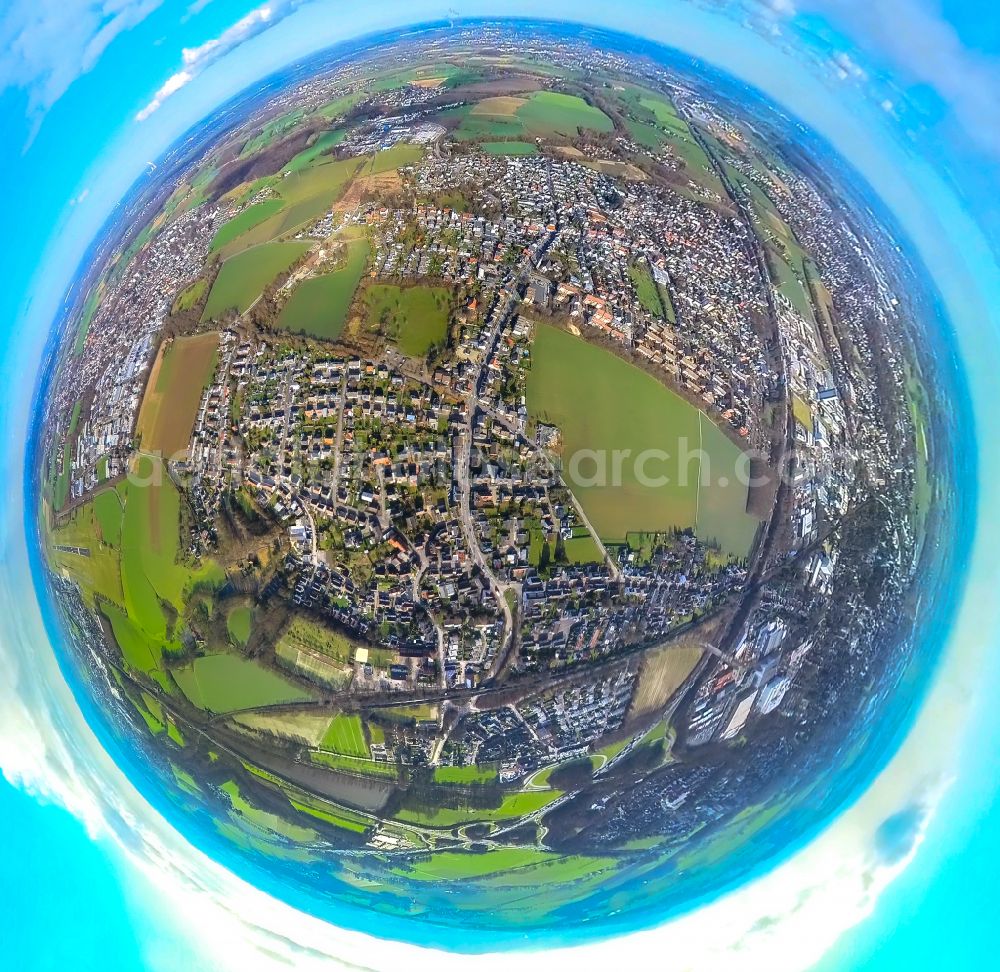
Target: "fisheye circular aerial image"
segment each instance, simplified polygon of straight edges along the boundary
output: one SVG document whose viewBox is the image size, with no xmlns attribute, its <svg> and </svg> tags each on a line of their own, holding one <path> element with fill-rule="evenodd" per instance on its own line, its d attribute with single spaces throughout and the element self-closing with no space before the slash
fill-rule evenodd
<svg viewBox="0 0 1000 972">
<path fill-rule="evenodd" d="M 953 563 L 953 414 L 928 407 L 956 379 L 936 358 L 934 299 L 854 174 L 759 97 L 638 41 L 561 27 L 486 23 L 423 31 L 319 55 L 229 104 L 180 141 L 123 203 L 91 264 L 43 389 L 38 479 L 48 589 L 73 659 L 111 730 L 135 747 L 172 804 L 293 887 L 375 912 L 464 929 L 552 930 L 571 920 L 609 931 L 617 922 L 657 916 L 764 862 L 841 799 L 921 684 L 919 650 L 938 620 L 940 573 Z"/>
<path fill-rule="evenodd" d="M 690 969 L 811 968 L 917 856 L 958 764 L 987 667 L 993 580 L 984 559 L 980 476 L 996 459 L 978 438 L 995 347 L 987 304 L 998 273 L 988 240 L 996 211 L 968 212 L 992 183 L 955 83 L 932 109 L 923 82 L 845 46 L 846 23 L 780 4 L 688 9 L 667 32 L 606 13 L 589 25 L 457 12 L 403 29 L 378 21 L 329 33 L 330 6 L 292 3 L 222 12 L 203 2 L 171 13 L 171 23 L 223 18 L 163 82 L 176 51 L 123 98 L 107 94 L 117 119 L 93 146 L 72 147 L 84 115 L 46 131 L 60 68 L 28 105 L 19 165 L 80 151 L 60 225 L 34 231 L 51 273 L 29 290 L 4 368 L 12 390 L 6 464 L 14 481 L 2 588 L 11 679 L 0 761 L 8 781 L 74 812 L 115 863 L 75 875 L 52 850 L 54 880 L 73 889 L 140 886 L 127 905 L 111 890 L 104 911 L 137 928 L 146 909 L 181 915 L 120 968 L 453 967 L 544 964 L 572 945 L 584 969 L 626 959 L 650 969 L 671 953 Z M 116 53 L 122 31 L 156 52 L 152 12 L 100 11 L 73 90 Z M 828 969 L 896 968 L 871 958 L 881 931 L 827 954 Z M 26 42 L 12 55 L 9 84 L 24 91 L 35 56 Z M 898 912 L 917 915 L 936 878 L 927 873 Z M 868 21 L 867 45 L 899 56 L 884 29 Z M 772 63 L 765 51 L 799 63 L 801 90 Z M 912 964 L 921 932 L 911 930 L 895 955 Z M 947 130 L 955 157 L 926 162 Z"/>
</svg>

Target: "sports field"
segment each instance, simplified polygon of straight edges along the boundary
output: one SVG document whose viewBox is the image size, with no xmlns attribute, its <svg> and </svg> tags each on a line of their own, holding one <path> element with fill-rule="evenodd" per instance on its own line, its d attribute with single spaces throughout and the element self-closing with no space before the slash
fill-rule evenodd
<svg viewBox="0 0 1000 972">
<path fill-rule="evenodd" d="M 342 755 L 365 759 L 369 758 L 369 749 L 363 734 L 360 716 L 342 714 L 335 717 L 330 724 L 321 742 L 321 748 Z"/>
<path fill-rule="evenodd" d="M 178 685 L 194 706 L 208 711 L 222 713 L 240 709 L 307 700 L 310 696 L 288 680 L 257 663 L 241 656 L 230 654 L 216 654 L 201 657 L 173 673 Z"/>
<path fill-rule="evenodd" d="M 204 322 L 218 317 L 228 310 L 243 314 L 258 299 L 266 287 L 280 274 L 286 271 L 303 255 L 308 251 L 310 244 L 304 241 L 288 241 L 263 243 L 241 252 L 226 260 L 212 288 L 202 316 Z"/>
<path fill-rule="evenodd" d="M 305 280 L 296 286 L 278 317 L 278 325 L 288 330 L 330 340 L 336 340 L 342 332 L 357 288 L 366 267 L 369 253 L 369 245 L 366 239 L 356 239 L 347 243 L 344 264 L 333 272 Z"/>
<path fill-rule="evenodd" d="M 202 397 L 215 372 L 219 337 L 215 331 L 166 341 L 161 346 L 151 371 L 137 422 L 140 450 L 170 458 L 187 449 Z"/>
<path fill-rule="evenodd" d="M 694 529 L 703 540 L 717 542 L 726 553 L 739 558 L 747 556 L 758 522 L 746 514 L 747 488 L 736 481 L 740 451 L 704 414 L 645 372 L 607 351 L 551 325 L 540 324 L 536 329 L 527 388 L 527 405 L 532 418 L 560 427 L 564 476 L 600 537 L 606 542 L 623 543 L 628 532 L 666 532 L 672 529 Z M 648 456 L 644 466 L 637 457 Z"/>
<path fill-rule="evenodd" d="M 369 322 L 381 332 L 394 339 L 402 353 L 412 357 L 423 357 L 434 346 L 443 344 L 447 338 L 449 294 L 444 287 L 417 286 L 404 288 L 390 285 L 374 285 L 365 292 L 365 303 Z"/>
</svg>

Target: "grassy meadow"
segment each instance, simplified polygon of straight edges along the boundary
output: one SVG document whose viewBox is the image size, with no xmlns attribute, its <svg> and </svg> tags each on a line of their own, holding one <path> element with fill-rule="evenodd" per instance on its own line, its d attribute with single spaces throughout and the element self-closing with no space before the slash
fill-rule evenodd
<svg viewBox="0 0 1000 972">
<path fill-rule="evenodd" d="M 201 334 L 173 339 L 162 344 L 150 374 L 137 422 L 137 433 L 141 450 L 170 458 L 188 448 L 203 393 L 210 383 L 216 368 L 219 336 L 215 331 Z"/>
<path fill-rule="evenodd" d="M 758 522 L 746 514 L 747 489 L 736 481 L 740 450 L 697 409 L 647 373 L 599 347 L 551 325 L 537 326 L 527 387 L 527 403 L 531 417 L 560 427 L 564 475 L 602 541 L 622 544 L 630 532 L 668 532 L 673 529 L 694 529 L 703 540 L 719 542 L 725 552 L 737 557 L 746 557 Z M 630 460 L 647 450 L 661 450 L 660 458 L 652 457 L 643 471 Z M 621 464 L 619 481 L 615 482 L 613 452 L 629 450 Z M 604 472 L 603 480 L 597 462 L 586 457 L 590 451 L 598 452 Z M 642 483 L 643 478 L 667 477 L 663 484 Z M 708 456 L 708 469 L 703 471 L 699 449 Z M 681 461 L 685 451 L 692 454 L 689 463 Z M 712 483 L 700 484 L 705 471 Z M 667 466 L 661 453 L 672 457 Z"/>
<path fill-rule="evenodd" d="M 435 346 L 443 345 L 447 338 L 449 310 L 449 293 L 446 288 L 425 286 L 402 287 L 381 284 L 371 286 L 365 293 L 365 306 L 370 324 L 394 340 L 403 354 L 412 357 L 423 357 Z"/>
<path fill-rule="evenodd" d="M 483 139 L 492 143 L 502 139 L 527 144 L 525 137 L 558 138 L 575 138 L 582 129 L 606 134 L 613 131 L 613 123 L 607 115 L 578 96 L 550 91 L 537 91 L 525 98 L 504 96 L 484 99 L 471 107 L 456 109 L 453 114 L 462 119 L 453 136 L 459 140 Z"/>
<path fill-rule="evenodd" d="M 256 662 L 238 655 L 224 653 L 199 657 L 189 664 L 174 671 L 173 676 L 179 687 L 192 704 L 207 711 L 221 713 L 269 705 L 308 700 L 310 696 L 288 680 Z"/>
<path fill-rule="evenodd" d="M 354 239 L 347 243 L 345 259 L 341 267 L 329 273 L 304 280 L 295 287 L 278 318 L 278 325 L 292 332 L 308 334 L 318 338 L 336 340 L 343 331 L 355 293 L 366 268 L 369 255 L 369 245 L 367 239 Z"/>
<path fill-rule="evenodd" d="M 225 261 L 213 286 L 202 315 L 202 321 L 216 319 L 229 310 L 242 315 L 255 303 L 265 289 L 276 277 L 290 269 L 293 264 L 308 251 L 310 244 L 304 241 L 287 241 L 263 243 L 238 253 Z"/>
</svg>

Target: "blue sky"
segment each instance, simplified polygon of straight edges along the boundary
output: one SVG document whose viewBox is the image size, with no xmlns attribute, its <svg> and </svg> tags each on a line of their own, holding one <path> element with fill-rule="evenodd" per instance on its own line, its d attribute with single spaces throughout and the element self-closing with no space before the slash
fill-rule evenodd
<svg viewBox="0 0 1000 972">
<path fill-rule="evenodd" d="M 288 943 L 386 968 L 448 966 L 450 961 L 330 931 L 236 882 L 184 844 L 143 802 L 93 739 L 52 661 L 27 579 L 19 487 L 27 407 L 42 342 L 76 264 L 109 209 L 149 160 L 221 100 L 298 55 L 362 32 L 442 15 L 446 6 L 415 0 L 364 6 L 338 2 L 99 0 L 8 0 L 0 17 L 0 166 L 6 184 L 3 252 L 8 285 L 0 291 L 0 364 L 6 392 L 0 406 L 1 464 L 10 485 L 0 525 L 0 769 L 13 786 L 0 784 L 0 823 L 24 839 L 0 863 L 0 942 L 14 942 L 20 969 L 63 967 L 61 948 L 72 947 L 75 968 L 97 968 L 112 944 L 116 968 L 265 968 L 268 954 L 308 961 Z M 817 128 L 859 167 L 901 220 L 935 275 L 957 327 L 981 418 L 990 423 L 1000 285 L 992 237 L 1000 209 L 987 190 L 997 181 L 1000 152 L 1000 10 L 959 0 L 743 0 L 731 18 L 684 0 L 639 0 L 618 11 L 594 3 L 551 0 L 547 13 L 640 33 L 693 52 L 757 85 Z M 995 564 L 989 554 L 1000 520 L 985 489 L 970 592 L 938 684 L 914 733 L 871 791 L 796 860 L 761 884 L 671 927 L 577 955 L 580 967 L 665 954 L 688 957 L 698 969 L 735 967 L 735 955 L 756 956 L 771 969 L 802 968 L 832 946 L 825 968 L 920 968 L 947 943 L 951 960 L 970 968 L 989 953 L 989 904 L 995 893 L 989 865 L 1000 853 L 1000 807 L 996 805 L 1000 718 L 988 701 L 1000 682 L 996 648 Z M 871 858 L 871 833 L 887 814 L 918 797 L 938 809 L 906 870 L 884 868 Z M 531 13 L 530 3 L 474 0 L 462 14 Z M 996 446 L 984 438 L 981 457 L 986 482 L 1000 469 Z M 62 939 L 52 934 L 53 894 L 68 904 Z M 762 915 L 778 919 L 768 936 L 749 933 Z M 827 38 L 827 46 L 804 50 L 800 30 Z M 837 933 L 861 921 L 837 943 Z"/>
</svg>

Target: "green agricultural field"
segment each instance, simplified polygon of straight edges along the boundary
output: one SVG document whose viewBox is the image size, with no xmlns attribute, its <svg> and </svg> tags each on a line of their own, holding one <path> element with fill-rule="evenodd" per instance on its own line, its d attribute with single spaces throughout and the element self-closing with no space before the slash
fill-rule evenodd
<svg viewBox="0 0 1000 972">
<path fill-rule="evenodd" d="M 930 457 L 928 439 L 929 406 L 926 387 L 912 366 L 906 363 L 906 388 L 908 403 L 915 434 L 915 464 L 914 491 L 912 501 L 912 511 L 917 535 L 922 543 L 926 524 L 926 520 L 933 498 L 933 485 L 930 475 Z"/>
<path fill-rule="evenodd" d="M 339 97 L 324 105 L 317 109 L 316 114 L 328 120 L 332 120 L 344 115 L 356 106 L 365 96 L 365 92 L 357 92 Z"/>
<path fill-rule="evenodd" d="M 74 345 L 74 354 L 79 355 L 83 350 L 89 328 L 100 304 L 100 299 L 103 292 L 103 280 L 94 289 L 88 296 L 84 306 Z"/>
<path fill-rule="evenodd" d="M 649 97 L 639 97 L 638 104 L 652 113 L 658 123 L 667 129 L 672 130 L 686 137 L 690 135 L 690 130 L 688 124 L 678 116 L 677 112 L 673 105 L 661 98 Z"/>
<path fill-rule="evenodd" d="M 727 556 L 742 560 L 748 556 L 761 522 L 746 512 L 748 488 L 739 481 L 740 472 L 746 478 L 748 467 L 742 459 L 741 450 L 712 421 L 701 414 L 701 450 L 704 456 L 701 471 L 705 479 L 698 493 L 698 510 L 695 528 L 696 535 L 705 542 L 714 544 Z"/>
<path fill-rule="evenodd" d="M 141 451 L 170 459 L 188 448 L 203 394 L 213 378 L 217 362 L 219 335 L 215 331 L 166 341 L 162 344 L 150 374 L 136 426 Z"/>
<path fill-rule="evenodd" d="M 342 332 L 356 291 L 366 267 L 369 255 L 369 245 L 367 239 L 355 239 L 347 243 L 345 260 L 340 268 L 332 272 L 305 280 L 296 286 L 278 317 L 278 325 L 292 332 L 308 334 L 322 339 L 336 340 Z"/>
<path fill-rule="evenodd" d="M 630 118 L 625 121 L 630 135 L 639 146 L 656 151 L 669 140 L 664 131 L 653 124 L 636 121 Z"/>
<path fill-rule="evenodd" d="M 741 451 L 701 412 L 646 373 L 606 350 L 550 325 L 540 324 L 536 329 L 527 388 L 527 404 L 532 418 L 557 425 L 561 429 L 564 473 L 598 534 L 606 542 L 623 543 L 628 533 L 657 532 L 693 528 L 704 541 L 717 541 L 724 551 L 735 557 L 746 557 L 758 522 L 746 514 L 747 489 L 736 480 Z M 644 467 L 631 460 L 643 454 L 652 456 Z M 614 452 L 623 457 L 616 483 Z M 702 477 L 712 481 L 703 486 Z"/>
<path fill-rule="evenodd" d="M 532 95 L 524 106 L 518 109 L 516 116 L 531 133 L 539 137 L 549 137 L 556 135 L 575 137 L 579 128 L 602 133 L 610 133 L 614 127 L 610 118 L 597 108 L 590 105 L 580 97 L 551 91 L 542 91 Z"/>
<path fill-rule="evenodd" d="M 365 292 L 365 303 L 369 324 L 395 340 L 401 352 L 411 357 L 423 357 L 435 346 L 442 345 L 447 340 L 449 309 L 449 291 L 442 287 L 415 286 L 403 288 L 391 285 L 374 285 Z"/>
<path fill-rule="evenodd" d="M 53 501 L 56 510 L 60 510 L 64 507 L 69 496 L 70 482 L 70 475 L 75 438 L 81 412 L 81 404 L 78 400 L 74 405 L 67 431 L 62 453 L 61 469 L 55 481 L 53 491 Z"/>
<path fill-rule="evenodd" d="M 222 259 L 228 263 L 231 258 L 259 245 L 274 241 L 325 214 L 341 196 L 365 160 L 353 158 L 339 161 L 324 161 L 317 159 L 314 163 L 293 171 L 286 178 L 270 177 L 260 180 L 248 187 L 248 196 L 265 186 L 273 187 L 283 204 L 279 210 L 237 236 L 218 251 Z"/>
<path fill-rule="evenodd" d="M 195 796 L 201 792 L 200 788 L 193 776 L 181 767 L 171 762 L 171 770 L 178 785 L 182 790 Z"/>
<path fill-rule="evenodd" d="M 292 206 L 308 203 L 321 205 L 320 211 L 324 211 L 335 201 L 352 178 L 366 164 L 367 158 L 352 158 L 338 161 L 332 161 L 310 166 L 283 179 L 275 186 L 282 199 Z"/>
<path fill-rule="evenodd" d="M 229 798 L 234 814 L 268 835 L 278 835 L 296 843 L 309 842 L 317 839 L 318 835 L 315 830 L 299 826 L 288 820 L 283 816 L 262 810 L 246 800 L 235 781 L 227 781 L 221 788 Z"/>
<path fill-rule="evenodd" d="M 488 882 L 490 888 L 528 889 L 542 887 L 549 889 L 549 893 L 558 885 L 567 885 L 576 886 L 584 879 L 597 877 L 614 871 L 618 865 L 617 859 L 609 857 L 596 858 L 579 855 L 567 855 L 553 860 L 543 861 L 495 874 Z"/>
<path fill-rule="evenodd" d="M 297 108 L 274 119 L 265 125 L 258 134 L 247 142 L 241 150 L 241 157 L 248 157 L 260 151 L 297 126 L 305 114 L 305 108 Z"/>
<path fill-rule="evenodd" d="M 581 129 L 605 133 L 613 132 L 613 122 L 601 111 L 577 96 L 549 91 L 538 91 L 525 98 L 498 97 L 485 99 L 474 106 L 466 106 L 445 112 L 445 117 L 459 117 L 461 121 L 453 136 L 459 140 L 483 139 L 491 143 L 503 140 L 528 144 L 525 137 L 550 138 L 554 137 L 575 138 Z"/>
<path fill-rule="evenodd" d="M 672 130 L 666 130 L 664 143 L 677 156 L 685 163 L 684 175 L 723 195 L 724 190 L 715 169 L 701 145 L 692 136 L 680 134 Z"/>
<path fill-rule="evenodd" d="M 211 243 L 210 252 L 214 252 L 222 248 L 244 233 L 283 209 L 285 204 L 280 198 L 272 197 L 248 207 L 224 224 L 216 233 Z"/>
<path fill-rule="evenodd" d="M 164 733 L 167 727 L 164 718 L 163 708 L 160 702 L 148 694 L 143 692 L 140 699 L 130 698 L 139 714 L 143 719 L 151 733 L 155 736 Z"/>
<path fill-rule="evenodd" d="M 560 859 L 559 854 L 526 847 L 522 848 L 497 848 L 486 854 L 478 854 L 465 851 L 444 851 L 412 858 L 405 871 L 399 871 L 412 878 L 431 881 L 481 878 L 490 874 L 504 873 Z"/>
<path fill-rule="evenodd" d="M 434 828 L 449 828 L 478 821 L 497 821 L 514 819 L 543 809 L 562 795 L 561 791 L 551 790 L 539 790 L 513 793 L 506 795 L 498 808 L 477 809 L 473 808 L 461 809 L 442 807 L 431 810 L 404 808 L 395 815 L 396 820 Z"/>
<path fill-rule="evenodd" d="M 187 596 L 193 586 L 216 587 L 224 581 L 224 573 L 213 560 L 196 569 L 179 562 L 180 496 L 170 478 L 164 477 L 162 483 L 145 486 L 130 483 L 127 488 L 121 538 L 121 571 L 125 606 L 129 619 L 151 637 L 161 641 L 174 641 L 177 633 L 171 630 L 162 602 L 166 602 L 177 614 L 182 614 Z"/>
<path fill-rule="evenodd" d="M 365 164 L 360 172 L 365 175 L 376 175 L 403 167 L 413 165 L 422 159 L 425 151 L 423 146 L 406 143 L 398 143 L 390 148 L 376 153 L 371 162 Z"/>
<path fill-rule="evenodd" d="M 321 742 L 321 748 L 337 754 L 364 759 L 370 757 L 369 748 L 365 740 L 359 716 L 342 714 L 335 717 L 330 724 Z"/>
<path fill-rule="evenodd" d="M 233 721 L 238 725 L 255 731 L 290 739 L 314 748 L 319 745 L 330 724 L 329 715 L 320 711 L 304 710 L 283 710 L 279 712 L 255 712 L 239 713 L 233 717 Z"/>
<path fill-rule="evenodd" d="M 518 141 L 527 134 L 526 128 L 520 120 L 512 115 L 499 116 L 477 115 L 471 114 L 467 108 L 460 108 L 456 113 L 464 113 L 465 116 L 453 136 L 457 141 L 465 141 L 477 139 Z"/>
<path fill-rule="evenodd" d="M 217 654 L 200 657 L 188 665 L 174 671 L 173 675 L 178 685 L 193 705 L 210 712 L 223 713 L 243 709 L 307 700 L 311 696 L 280 675 L 247 658 L 231 654 Z"/>
<path fill-rule="evenodd" d="M 373 776 L 394 779 L 398 777 L 398 770 L 395 763 L 377 762 L 370 759 L 346 756 L 339 754 L 313 751 L 310 756 L 313 763 L 346 773 Z"/>
<path fill-rule="evenodd" d="M 317 805 L 300 801 L 295 799 L 291 799 L 292 806 L 299 812 L 337 827 L 359 834 L 363 834 L 373 826 L 372 822 L 363 817 L 348 810 L 328 805 Z"/>
<path fill-rule="evenodd" d="M 353 661 L 355 649 L 359 646 L 345 635 L 336 630 L 316 623 L 304 617 L 295 616 L 277 643 L 293 650 L 305 650 L 325 655 L 342 665 L 350 665 Z"/>
<path fill-rule="evenodd" d="M 57 511 L 63 509 L 69 497 L 70 481 L 70 473 L 72 461 L 72 445 L 68 437 L 62 449 L 60 473 L 55 477 L 53 488 L 53 505 Z"/>
<path fill-rule="evenodd" d="M 97 596 L 118 605 L 123 605 L 119 551 L 116 547 L 102 541 L 103 533 L 93 500 L 79 506 L 58 524 L 51 527 L 47 533 L 47 554 L 53 569 L 65 572 L 79 584 L 84 600 L 93 607 Z"/>
<path fill-rule="evenodd" d="M 123 515 L 123 506 L 120 494 L 116 489 L 110 488 L 97 493 L 93 498 L 94 511 L 100 530 L 101 539 L 107 544 L 117 548 L 120 544 Z"/>
<path fill-rule="evenodd" d="M 673 105 L 663 97 L 631 87 L 620 94 L 627 115 L 626 124 L 632 137 L 640 146 L 655 151 L 666 147 L 684 162 L 686 176 L 707 187 L 722 194 L 723 189 L 711 161 L 693 135 L 687 122 L 679 117 Z"/>
<path fill-rule="evenodd" d="M 444 766 L 436 767 L 434 771 L 434 783 L 462 785 L 490 783 L 497 778 L 497 771 L 491 768 L 474 765 L 467 766 Z"/>
<path fill-rule="evenodd" d="M 480 145 L 481 150 L 487 154 L 497 156 L 530 156 L 538 154 L 538 148 L 533 142 L 516 141 L 503 141 L 485 142 Z"/>
<path fill-rule="evenodd" d="M 263 291 L 276 277 L 290 269 L 293 264 L 309 250 L 310 244 L 304 241 L 289 241 L 264 243 L 242 252 L 226 260 L 212 288 L 202 316 L 203 322 L 219 317 L 227 311 L 234 311 L 242 315 L 259 298 Z"/>
<path fill-rule="evenodd" d="M 250 606 L 244 604 L 233 608 L 227 615 L 227 629 L 230 639 L 239 646 L 244 646 L 249 640 L 252 628 L 252 610 Z"/>
<path fill-rule="evenodd" d="M 163 666 L 160 644 L 151 639 L 136 627 L 122 611 L 112 605 L 104 604 L 100 609 L 111 625 L 115 640 L 127 665 L 134 670 L 155 678 Z"/>
<path fill-rule="evenodd" d="M 293 158 L 285 167 L 283 171 L 288 172 L 297 172 L 311 165 L 318 160 L 331 149 L 341 143 L 346 135 L 346 129 L 339 129 L 334 131 L 322 133 L 311 145 Z"/>
<path fill-rule="evenodd" d="M 811 298 L 808 291 L 805 277 L 799 275 L 785 257 L 780 254 L 772 247 L 766 247 L 769 267 L 779 292 L 788 299 L 798 313 L 808 322 L 814 322 L 814 311 Z"/>
</svg>

